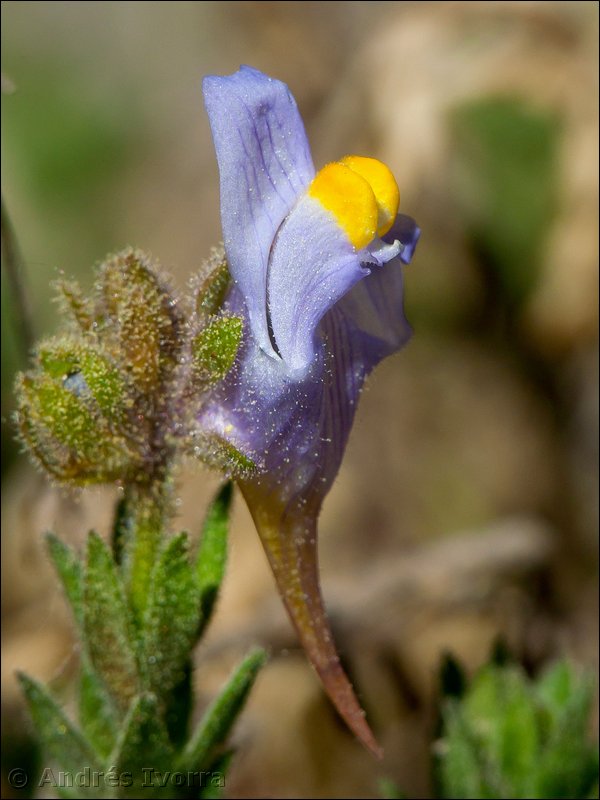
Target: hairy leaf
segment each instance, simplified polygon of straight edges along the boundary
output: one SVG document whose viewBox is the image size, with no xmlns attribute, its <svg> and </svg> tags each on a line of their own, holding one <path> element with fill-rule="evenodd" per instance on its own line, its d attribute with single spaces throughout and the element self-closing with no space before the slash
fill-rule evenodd
<svg viewBox="0 0 600 800">
<path fill-rule="evenodd" d="M 204 625 L 208 622 L 225 572 L 227 553 L 227 542 L 230 510 L 233 493 L 233 487 L 232 483 L 226 483 L 216 496 L 208 510 L 203 529 L 195 566 L 197 583 L 199 587 Z"/>
<path fill-rule="evenodd" d="M 115 744 L 118 727 L 118 716 L 112 700 L 108 693 L 104 684 L 98 677 L 91 665 L 88 658 L 84 655 L 81 665 L 79 692 L 79 720 L 82 730 L 99 755 L 105 758 L 109 756 Z"/>
<path fill-rule="evenodd" d="M 205 713 L 179 760 L 180 768 L 184 770 L 200 770 L 206 767 L 215 754 L 216 749 L 223 744 L 245 703 L 250 690 L 267 657 L 264 650 L 258 649 L 249 654 L 235 671 L 219 695 Z"/>
<path fill-rule="evenodd" d="M 83 568 L 80 560 L 75 552 L 52 533 L 47 533 L 46 538 L 49 553 L 62 584 L 68 601 L 71 607 L 76 622 L 81 628 L 83 620 Z"/>
<path fill-rule="evenodd" d="M 201 613 L 200 592 L 188 557 L 188 534 L 182 533 L 169 541 L 160 556 L 153 570 L 149 597 L 142 624 L 141 668 L 146 689 L 163 698 L 181 681 L 185 664 L 196 636 Z"/>
<path fill-rule="evenodd" d="M 134 785 L 122 789 L 120 796 L 132 797 L 137 788 L 139 797 L 159 798 L 173 796 L 168 787 L 161 787 L 162 776 L 173 771 L 173 753 L 156 696 L 151 693 L 143 693 L 135 699 L 125 720 L 116 746 L 109 761 L 114 767 L 114 772 L 118 775 L 125 773 L 130 774 Z"/>
<path fill-rule="evenodd" d="M 56 702 L 42 685 L 23 673 L 19 673 L 18 677 L 27 702 L 28 708 L 36 729 L 49 760 L 57 765 L 60 770 L 74 775 L 87 767 L 98 770 L 102 769 L 102 765 L 90 744 L 81 733 L 70 721 Z M 81 796 L 96 797 L 97 789 L 81 787 Z"/>
<path fill-rule="evenodd" d="M 87 562 L 84 589 L 84 634 L 86 648 L 94 668 L 103 681 L 122 714 L 126 711 L 132 699 L 139 691 L 136 659 L 132 635 L 128 623 L 129 614 L 122 585 L 109 549 L 98 535 L 92 531 L 88 539 Z"/>
</svg>

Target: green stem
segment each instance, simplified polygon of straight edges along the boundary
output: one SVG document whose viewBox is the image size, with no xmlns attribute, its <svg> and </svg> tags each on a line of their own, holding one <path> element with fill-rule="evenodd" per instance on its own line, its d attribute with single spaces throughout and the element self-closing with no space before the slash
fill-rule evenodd
<svg viewBox="0 0 600 800">
<path fill-rule="evenodd" d="M 115 555 L 122 551 L 122 566 L 124 570 L 129 599 L 136 621 L 141 622 L 147 602 L 151 574 L 167 527 L 171 509 L 170 479 L 166 475 L 163 479 L 127 485 L 122 503 L 119 507 L 114 536 Z"/>
</svg>

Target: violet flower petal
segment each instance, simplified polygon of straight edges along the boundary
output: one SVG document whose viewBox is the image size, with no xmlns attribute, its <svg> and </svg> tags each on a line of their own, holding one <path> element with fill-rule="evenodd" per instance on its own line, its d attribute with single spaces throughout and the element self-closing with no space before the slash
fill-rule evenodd
<svg viewBox="0 0 600 800">
<path fill-rule="evenodd" d="M 303 124 L 294 99 L 286 85 L 250 67 L 243 67 L 231 76 L 207 76 L 203 82 L 203 91 L 216 151 L 220 175 L 222 229 L 230 270 L 246 301 L 253 334 L 265 351 L 272 353 L 266 317 L 266 284 L 269 253 L 277 230 L 300 196 L 314 177 L 314 169 Z"/>
<path fill-rule="evenodd" d="M 347 335 L 351 340 L 356 359 L 360 360 L 363 369 L 368 373 L 385 357 L 397 351 L 407 343 L 412 331 L 405 317 L 403 307 L 403 264 L 408 264 L 413 256 L 420 234 L 420 229 L 412 218 L 405 215 L 399 215 L 390 232 L 384 237 L 384 241 L 400 241 L 402 248 L 399 255 L 382 268 L 373 268 L 370 274 L 347 293 L 336 306 L 346 319 Z"/>
<path fill-rule="evenodd" d="M 399 215 L 390 233 L 382 240 L 377 240 L 362 251 L 356 252 L 337 220 L 312 197 L 304 194 L 279 229 L 272 248 L 267 281 L 268 314 L 275 348 L 292 374 L 299 378 L 315 357 L 315 335 L 319 323 L 329 309 L 342 300 L 357 319 L 357 328 L 367 330 L 366 316 L 370 314 L 369 328 L 375 327 L 380 337 L 395 348 L 406 341 L 408 330 L 402 310 L 402 279 L 400 263 L 409 263 L 420 233 L 415 221 L 404 215 Z M 383 266 L 389 262 L 391 268 L 384 271 Z M 354 286 L 357 294 L 351 297 Z"/>
<path fill-rule="evenodd" d="M 421 234 L 421 230 L 413 218 L 404 214 L 398 214 L 394 223 L 390 230 L 383 236 L 383 241 L 389 243 L 399 240 L 403 246 L 402 252 L 400 254 L 400 260 L 405 264 L 409 264 L 413 256 Z"/>
<path fill-rule="evenodd" d="M 315 335 L 317 326 L 326 312 L 355 284 L 367 275 L 369 270 L 361 265 L 360 257 L 333 215 L 316 200 L 308 195 L 304 195 L 281 226 L 274 243 L 268 271 L 267 294 L 270 323 L 276 349 L 290 372 L 299 374 L 311 364 L 315 357 Z"/>
</svg>

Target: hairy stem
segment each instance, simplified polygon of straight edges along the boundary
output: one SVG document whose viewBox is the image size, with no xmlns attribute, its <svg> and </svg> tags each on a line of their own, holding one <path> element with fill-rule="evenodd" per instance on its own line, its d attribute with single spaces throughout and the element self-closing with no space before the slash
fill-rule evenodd
<svg viewBox="0 0 600 800">
<path fill-rule="evenodd" d="M 166 470 L 163 478 L 126 486 L 123 500 L 120 506 L 119 516 L 115 529 L 115 554 L 122 552 L 122 566 L 125 573 L 130 602 L 137 622 L 140 623 L 147 603 L 150 578 L 163 538 L 163 533 L 167 528 L 171 512 L 171 479 Z"/>
</svg>

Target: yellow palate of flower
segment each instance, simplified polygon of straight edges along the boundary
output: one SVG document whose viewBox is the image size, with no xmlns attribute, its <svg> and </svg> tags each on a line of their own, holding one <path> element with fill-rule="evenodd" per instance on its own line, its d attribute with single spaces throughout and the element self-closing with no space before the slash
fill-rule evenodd
<svg viewBox="0 0 600 800">
<path fill-rule="evenodd" d="M 334 215 L 356 249 L 361 249 L 370 243 L 375 237 L 384 235 L 391 227 L 397 215 L 399 203 L 399 190 L 392 173 L 386 165 L 373 158 L 352 155 L 344 157 L 341 161 L 328 164 L 317 173 L 308 190 L 309 195 L 315 198 L 329 211 Z"/>
<path fill-rule="evenodd" d="M 353 155 L 347 155 L 339 162 L 348 167 L 361 176 L 370 184 L 376 200 L 378 211 L 377 235 L 382 236 L 389 231 L 397 217 L 400 197 L 398 185 L 391 171 L 387 165 L 377 159 Z"/>
</svg>

